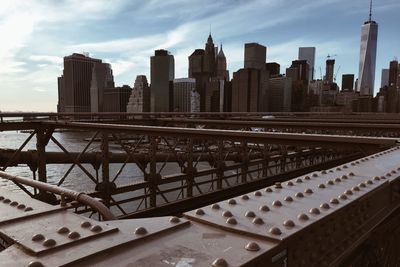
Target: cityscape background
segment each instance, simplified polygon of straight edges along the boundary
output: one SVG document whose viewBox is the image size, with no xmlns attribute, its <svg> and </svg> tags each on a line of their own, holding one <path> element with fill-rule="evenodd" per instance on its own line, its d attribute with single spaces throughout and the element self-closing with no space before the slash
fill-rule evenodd
<svg viewBox="0 0 400 267">
<path fill-rule="evenodd" d="M 57 95 L 57 78 L 63 70 L 63 57 L 76 52 L 89 52 L 91 57 L 99 58 L 112 64 L 116 86 L 126 84 L 133 86 L 136 75 L 143 74 L 150 78 L 150 57 L 156 49 L 168 49 L 175 58 L 175 78 L 187 77 L 188 69 L 188 57 L 197 47 L 202 49 L 211 27 L 215 45 L 222 43 L 230 74 L 243 67 L 244 55 L 244 43 L 257 42 L 267 47 L 267 62 L 280 62 L 282 71 L 288 68 L 297 57 L 299 46 L 316 46 L 315 78 L 319 78 L 320 74 L 319 67 L 325 74 L 325 61 L 328 55 L 335 55 L 337 69 L 340 65 L 339 77 L 346 73 L 353 73 L 357 78 L 360 43 L 360 27 L 368 18 L 369 2 L 364 0 L 350 1 L 332 0 L 313 3 L 306 1 L 204 1 L 200 2 L 186 1 L 144 1 L 118 1 L 60 1 L 6 1 L 2 7 L 0 27 L 3 41 L 0 45 L 0 81 L 3 88 L 0 92 L 0 110 L 5 111 L 56 111 Z M 397 54 L 400 41 L 398 34 L 398 12 L 400 5 L 398 1 L 387 0 L 375 3 L 373 19 L 379 23 L 377 62 L 375 80 L 375 93 L 379 91 L 382 68 L 389 68 L 388 64 Z M 341 77 L 337 81 L 341 86 Z"/>
</svg>

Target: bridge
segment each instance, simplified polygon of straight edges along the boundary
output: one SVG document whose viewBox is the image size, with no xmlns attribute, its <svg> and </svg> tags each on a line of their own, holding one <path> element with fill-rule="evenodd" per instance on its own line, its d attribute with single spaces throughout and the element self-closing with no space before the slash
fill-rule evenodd
<svg viewBox="0 0 400 267">
<path fill-rule="evenodd" d="M 397 142 L 399 117 L 394 115 L 368 114 L 181 114 L 148 113 L 140 114 L 57 114 L 51 113 L 2 114 L 1 131 L 25 131 L 27 136 L 18 147 L 0 149 L 1 177 L 17 185 L 26 196 L 1 189 L 2 201 L 10 206 L 1 217 L 0 227 L 3 255 L 10 260 L 23 255 L 19 264 L 23 266 L 86 265 L 109 265 L 109 261 L 132 263 L 136 266 L 240 266 L 395 266 L 399 263 L 394 248 L 398 249 L 398 233 L 391 236 L 389 232 L 397 233 L 399 188 L 397 179 L 398 151 Z M 23 225 L 33 225 L 36 217 L 58 227 L 63 220 L 73 224 L 75 228 L 66 226 L 65 234 L 55 234 L 59 229 L 49 230 L 53 245 L 41 245 L 48 239 L 45 231 L 40 233 L 43 237 L 39 242 L 16 236 L 17 228 L 32 232 Z M 59 140 L 59 131 L 80 131 L 89 136 L 80 151 L 72 151 L 68 140 Z M 90 187 L 82 192 L 65 188 L 65 184 L 72 178 L 74 168 L 85 174 L 80 179 Z M 65 173 L 55 181 L 48 181 L 48 169 L 60 165 L 67 166 Z M 19 166 L 28 166 L 31 174 L 28 178 L 8 173 Z M 127 167 L 133 165 L 139 170 L 135 177 L 121 178 Z M 82 245 L 94 248 L 72 256 L 71 251 Z M 64 240 L 59 238 L 76 231 L 80 236 Z M 26 203 L 33 209 L 41 212 L 31 216 Z M 86 232 L 96 225 L 105 230 Z M 86 227 L 75 225 L 81 221 L 88 222 Z M 27 149 L 33 142 L 36 149 Z M 108 256 L 102 258 L 101 253 L 106 251 Z M 103 244 L 98 249 L 91 244 Z M 179 248 L 172 247 L 169 242 L 175 243 Z M 63 255 L 65 262 L 58 260 Z M 152 242 L 165 244 L 156 246 Z M 21 210 L 21 214 L 12 211 Z"/>
</svg>

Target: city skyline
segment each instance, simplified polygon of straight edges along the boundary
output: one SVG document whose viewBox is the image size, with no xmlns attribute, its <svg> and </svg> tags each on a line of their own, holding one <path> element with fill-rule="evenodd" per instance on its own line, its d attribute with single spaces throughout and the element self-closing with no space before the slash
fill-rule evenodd
<svg viewBox="0 0 400 267">
<path fill-rule="evenodd" d="M 149 1 L 142 4 L 121 0 L 110 3 L 101 1 L 87 1 L 83 4 L 73 0 L 58 3 L 29 1 L 25 3 L 10 0 L 0 12 L 3 18 L 0 25 L 6 41 L 0 45 L 0 81 L 4 88 L 0 93 L 0 111 L 55 111 L 57 100 L 57 76 L 61 74 L 63 57 L 76 52 L 90 52 L 91 56 L 102 59 L 106 62 L 111 63 L 117 85 L 127 84 L 132 86 L 137 75 L 143 74 L 150 78 L 150 57 L 156 49 L 167 49 L 175 56 L 175 78 L 187 77 L 188 57 L 196 48 L 204 47 L 204 42 L 211 28 L 215 44 L 223 44 L 229 70 L 231 74 L 244 66 L 244 43 L 257 42 L 267 47 L 267 62 L 277 61 L 284 68 L 289 66 L 293 60 L 297 59 L 298 48 L 302 46 L 316 46 L 316 60 L 314 78 L 320 78 L 319 67 L 324 74 L 325 59 L 328 54 L 336 54 L 336 66 L 341 66 L 339 77 L 346 73 L 352 73 L 358 76 L 358 69 L 360 38 L 360 26 L 368 18 L 369 1 L 356 0 L 351 3 L 339 0 L 329 0 L 312 3 L 301 1 L 295 5 L 293 1 L 238 1 L 234 3 L 226 1 L 199 3 L 176 0 L 167 3 L 160 1 Z M 375 84 L 375 94 L 379 89 L 382 68 L 388 68 L 388 63 L 399 53 L 395 49 L 399 47 L 400 38 L 396 35 L 395 11 L 400 9 L 400 3 L 389 0 L 373 4 L 373 19 L 380 24 Z M 79 4 L 79 10 L 73 8 Z M 21 99 L 22 93 L 27 99 Z M 307 12 L 307 17 L 301 14 Z"/>
</svg>

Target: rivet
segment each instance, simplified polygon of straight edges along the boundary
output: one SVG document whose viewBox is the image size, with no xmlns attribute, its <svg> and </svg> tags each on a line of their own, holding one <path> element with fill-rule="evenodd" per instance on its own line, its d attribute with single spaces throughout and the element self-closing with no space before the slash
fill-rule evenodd
<svg viewBox="0 0 400 267">
<path fill-rule="evenodd" d="M 302 179 L 298 178 L 296 181 L 296 183 L 302 183 Z"/>
<path fill-rule="evenodd" d="M 397 172 L 394 170 L 392 170 L 391 173 L 394 174 Z"/>
<path fill-rule="evenodd" d="M 42 244 L 44 245 L 42 246 L 51 247 L 56 245 L 56 241 L 53 239 L 46 239 Z"/>
<path fill-rule="evenodd" d="M 260 246 L 257 243 L 253 242 L 248 242 L 250 243 L 246 244 L 245 249 L 249 251 L 258 251 L 260 250 Z"/>
<path fill-rule="evenodd" d="M 334 181 L 330 180 L 326 183 L 329 185 L 334 185 Z"/>
<path fill-rule="evenodd" d="M 306 213 L 302 213 L 300 214 L 296 217 L 300 220 L 301 220 L 305 221 L 309 219 L 308 215 L 304 214 Z"/>
<path fill-rule="evenodd" d="M 25 209 L 26 206 L 24 204 L 20 204 L 16 207 L 19 209 Z"/>
<path fill-rule="evenodd" d="M 360 183 L 358 186 L 362 188 L 365 188 L 366 187 L 365 183 Z"/>
<path fill-rule="evenodd" d="M 400 167 L 398 167 L 397 170 L 400 171 Z"/>
<path fill-rule="evenodd" d="M 32 238 L 31 240 L 34 241 L 40 241 L 45 239 L 45 237 L 41 234 L 35 234 Z"/>
<path fill-rule="evenodd" d="M 347 165 L 343 165 L 343 168 L 348 168 L 348 166 Z"/>
<path fill-rule="evenodd" d="M 357 161 L 354 163 L 358 164 L 361 162 Z"/>
<path fill-rule="evenodd" d="M 335 181 L 335 182 L 339 182 L 337 183 L 341 182 L 341 179 L 340 178 L 336 178 Z"/>
<path fill-rule="evenodd" d="M 304 191 L 306 194 L 312 194 L 313 193 L 312 189 L 309 188 Z"/>
<path fill-rule="evenodd" d="M 319 184 L 319 186 L 318 187 L 322 189 L 327 187 L 323 184 Z"/>
<path fill-rule="evenodd" d="M 0 196 L 0 201 L 3 201 L 4 199 L 4 197 L 2 196 Z"/>
<path fill-rule="evenodd" d="M 348 197 L 344 194 L 343 194 L 338 197 L 341 199 L 346 200 L 347 198 Z"/>
<path fill-rule="evenodd" d="M 11 202 L 11 200 L 7 198 L 2 201 L 7 204 Z"/>
<path fill-rule="evenodd" d="M 204 210 L 202 209 L 197 209 L 195 213 L 197 214 L 195 215 L 200 215 L 200 216 L 205 214 Z"/>
<path fill-rule="evenodd" d="M 268 188 L 265 189 L 265 193 L 266 192 L 270 193 L 274 191 L 272 189 L 268 187 Z"/>
<path fill-rule="evenodd" d="M 57 232 L 57 233 L 61 234 L 65 234 L 70 232 L 70 230 L 66 227 L 62 227 L 58 229 Z"/>
<path fill-rule="evenodd" d="M 366 183 L 370 185 L 373 184 L 372 180 L 367 180 Z"/>
<path fill-rule="evenodd" d="M 326 170 L 322 170 L 321 173 L 322 174 L 326 174 L 327 173 Z"/>
<path fill-rule="evenodd" d="M 259 210 L 265 212 L 266 212 L 270 211 L 269 207 L 265 205 L 261 206 L 260 206 Z"/>
<path fill-rule="evenodd" d="M 222 214 L 222 216 L 227 217 L 231 217 L 234 215 L 229 211 L 224 211 Z"/>
<path fill-rule="evenodd" d="M 287 184 L 287 186 L 293 186 L 294 185 L 293 182 L 289 181 Z"/>
<path fill-rule="evenodd" d="M 280 182 L 276 182 L 275 184 L 275 188 L 280 189 L 282 189 L 282 186 Z"/>
<path fill-rule="evenodd" d="M 351 172 L 347 175 L 352 176 L 356 175 L 352 172 Z"/>
<path fill-rule="evenodd" d="M 287 196 L 287 198 L 286 196 L 284 200 L 288 202 L 292 202 L 293 200 L 293 198 L 289 196 Z"/>
<path fill-rule="evenodd" d="M 211 208 L 216 210 L 220 209 L 220 208 L 219 204 L 216 204 L 216 203 L 212 205 Z"/>
<path fill-rule="evenodd" d="M 93 232 L 101 232 L 102 231 L 102 227 L 98 225 L 93 225 L 95 226 L 92 226 L 90 230 Z"/>
<path fill-rule="evenodd" d="M 170 223 L 175 223 L 175 224 L 180 222 L 180 218 L 176 217 L 177 216 L 172 216 L 169 220 Z"/>
<path fill-rule="evenodd" d="M 275 206 L 279 207 L 282 206 L 282 203 L 278 200 L 274 201 L 273 201 L 272 205 Z"/>
<path fill-rule="evenodd" d="M 231 217 L 227 219 L 226 222 L 228 224 L 236 225 L 237 223 L 236 219 L 232 217 Z"/>
<path fill-rule="evenodd" d="M 244 200 L 249 200 L 249 197 L 247 195 L 243 195 L 241 198 Z"/>
<path fill-rule="evenodd" d="M 228 202 L 228 204 L 233 205 L 237 204 L 236 200 L 234 199 L 230 199 Z"/>
<path fill-rule="evenodd" d="M 282 234 L 281 230 L 277 227 L 273 227 L 269 229 L 269 233 L 275 235 L 280 235 Z"/>
<path fill-rule="evenodd" d="M 335 204 L 335 205 L 339 204 L 339 200 L 336 198 L 332 198 L 330 201 L 331 204 Z"/>
<path fill-rule="evenodd" d="M 138 235 L 142 235 L 147 234 L 147 229 L 143 227 L 137 227 L 135 230 L 134 234 Z"/>
<path fill-rule="evenodd" d="M 259 191 L 255 191 L 257 192 L 254 192 L 254 195 L 258 197 L 262 195 L 263 194 Z"/>
<path fill-rule="evenodd" d="M 353 162 L 350 164 L 353 166 L 357 165 Z"/>
<path fill-rule="evenodd" d="M 305 176 L 304 178 L 305 180 L 309 180 L 312 179 L 308 176 Z"/>
<path fill-rule="evenodd" d="M 27 207 L 27 209 L 26 207 L 24 211 L 26 212 L 31 211 L 34 209 L 31 207 Z"/>
<path fill-rule="evenodd" d="M 343 193 L 349 195 L 353 195 L 353 192 L 351 190 L 347 190 Z"/>
<path fill-rule="evenodd" d="M 357 186 L 355 186 L 351 189 L 354 191 L 360 191 L 360 188 Z"/>
<path fill-rule="evenodd" d="M 91 225 L 92 224 L 88 221 L 85 221 L 81 223 L 81 227 L 86 228 L 90 227 Z"/>
<path fill-rule="evenodd" d="M 80 237 L 80 234 L 78 232 L 74 231 L 72 233 L 71 231 L 68 235 L 68 238 L 72 239 L 76 239 Z"/>
<path fill-rule="evenodd" d="M 379 176 L 376 176 L 375 175 L 374 180 L 379 181 L 380 179 L 380 177 Z"/>
<path fill-rule="evenodd" d="M 341 178 L 345 180 L 349 178 L 345 175 L 342 175 Z"/>
<path fill-rule="evenodd" d="M 317 173 L 313 173 L 312 176 L 313 177 L 318 177 L 318 174 Z"/>
<path fill-rule="evenodd" d="M 264 222 L 262 218 L 258 217 L 256 218 L 254 218 L 252 222 L 254 224 L 260 224 L 258 225 L 264 224 Z"/>
<path fill-rule="evenodd" d="M 329 204 L 325 203 L 322 203 L 320 206 L 320 208 L 325 209 L 329 209 L 330 208 Z"/>
<path fill-rule="evenodd" d="M 384 176 L 382 176 L 379 178 L 385 180 L 387 178 Z"/>
<path fill-rule="evenodd" d="M 320 214 L 320 212 L 318 208 L 313 208 L 308 211 L 312 214 L 316 214 L 314 215 Z"/>
<path fill-rule="evenodd" d="M 14 201 L 13 201 L 9 204 L 12 206 L 17 206 L 18 204 L 18 202 Z"/>
<path fill-rule="evenodd" d="M 337 167 L 336 170 L 339 171 L 342 169 L 339 167 Z"/>
<path fill-rule="evenodd" d="M 294 195 L 299 198 L 303 198 L 304 197 L 303 193 L 299 192 Z"/>
<path fill-rule="evenodd" d="M 217 258 L 217 259 L 213 261 L 212 266 L 215 267 L 227 267 L 228 265 L 228 264 L 225 259 L 221 258 Z"/>
<path fill-rule="evenodd" d="M 254 212 L 252 211 L 247 211 L 245 214 L 246 217 L 253 218 L 256 216 Z"/>
<path fill-rule="evenodd" d="M 390 177 L 392 175 L 389 173 L 387 173 L 386 176 Z"/>
<path fill-rule="evenodd" d="M 31 261 L 28 265 L 28 267 L 44 267 L 44 266 L 41 262 L 37 261 Z"/>
<path fill-rule="evenodd" d="M 287 220 L 283 222 L 283 225 L 287 227 L 294 227 L 295 225 L 295 223 L 291 220 Z"/>
</svg>

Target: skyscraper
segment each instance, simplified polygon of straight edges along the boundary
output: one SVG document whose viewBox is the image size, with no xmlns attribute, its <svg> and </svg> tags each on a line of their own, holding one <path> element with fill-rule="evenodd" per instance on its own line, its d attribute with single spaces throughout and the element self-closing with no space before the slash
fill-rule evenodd
<svg viewBox="0 0 400 267">
<path fill-rule="evenodd" d="M 395 88 L 398 84 L 398 77 L 400 73 L 399 72 L 399 65 L 397 60 L 394 60 L 390 62 L 388 84 L 389 82 L 389 86 L 394 86 Z"/>
<path fill-rule="evenodd" d="M 227 69 L 227 64 L 225 55 L 222 48 L 222 44 L 221 43 L 220 49 L 217 55 L 217 77 L 221 79 L 228 80 L 229 80 L 229 73 Z"/>
<path fill-rule="evenodd" d="M 333 82 L 334 78 L 334 70 L 335 60 L 333 59 L 327 59 L 326 62 L 326 71 L 325 80 L 331 83 Z"/>
<path fill-rule="evenodd" d="M 354 85 L 354 74 L 343 74 L 342 77 L 342 91 L 353 91 Z"/>
<path fill-rule="evenodd" d="M 301 60 L 307 60 L 307 61 L 309 65 L 309 81 L 313 80 L 314 79 L 315 63 L 316 48 L 314 47 L 300 47 L 299 50 L 298 59 Z"/>
<path fill-rule="evenodd" d="M 363 26 L 362 25 L 361 38 L 360 55 L 359 68 L 358 85 L 357 89 L 360 93 L 360 95 L 371 96 L 373 95 L 374 86 L 375 78 L 376 54 L 377 46 L 378 24 L 372 20 L 372 0 L 370 1 L 370 7 L 369 20 L 365 22 Z"/>
<path fill-rule="evenodd" d="M 131 113 L 140 112 L 149 112 L 150 110 L 150 89 L 145 75 L 137 75 L 132 92 L 129 99 L 127 107 L 127 112 Z"/>
<path fill-rule="evenodd" d="M 381 78 L 381 88 L 386 87 L 384 86 L 389 86 L 389 69 L 382 69 Z"/>
<path fill-rule="evenodd" d="M 174 59 L 173 55 L 170 55 L 168 51 L 164 50 L 156 50 L 155 55 L 151 57 L 151 88 L 150 92 L 151 112 L 168 112 L 170 108 L 170 97 L 169 82 L 174 79 Z"/>
<path fill-rule="evenodd" d="M 264 69 L 265 68 L 266 58 L 266 47 L 257 43 L 246 43 L 245 45 L 244 60 L 244 68 Z"/>
</svg>

